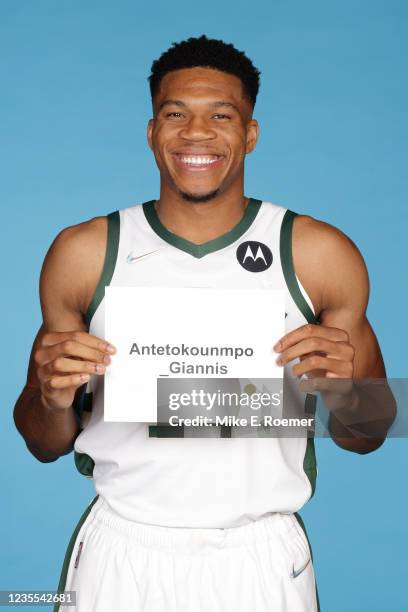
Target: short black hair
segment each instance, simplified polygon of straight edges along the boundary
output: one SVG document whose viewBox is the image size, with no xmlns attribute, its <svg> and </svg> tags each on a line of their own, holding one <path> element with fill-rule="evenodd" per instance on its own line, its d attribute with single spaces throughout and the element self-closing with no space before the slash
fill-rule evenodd
<svg viewBox="0 0 408 612">
<path fill-rule="evenodd" d="M 255 105 L 260 83 L 260 72 L 243 52 L 236 49 L 233 45 L 217 39 L 210 39 L 203 35 L 196 38 L 190 38 L 174 44 L 152 63 L 150 76 L 148 77 L 152 100 L 153 100 L 159 88 L 162 78 L 169 72 L 183 68 L 206 67 L 219 70 L 236 76 L 241 80 L 245 95 L 250 101 L 253 108 Z"/>
</svg>

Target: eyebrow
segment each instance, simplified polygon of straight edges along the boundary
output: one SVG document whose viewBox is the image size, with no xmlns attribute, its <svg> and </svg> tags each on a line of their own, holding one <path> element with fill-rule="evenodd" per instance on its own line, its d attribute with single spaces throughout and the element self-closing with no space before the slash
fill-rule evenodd
<svg viewBox="0 0 408 612">
<path fill-rule="evenodd" d="M 170 105 L 174 105 L 182 107 L 183 107 L 187 106 L 181 100 L 169 99 L 165 99 L 160 105 L 158 110 L 160 110 L 165 106 Z"/>
<path fill-rule="evenodd" d="M 209 105 L 213 108 L 217 108 L 224 107 L 230 108 L 236 111 L 237 112 L 239 112 L 238 108 L 233 103 L 225 101 L 217 101 L 219 102 L 214 102 Z"/>
<path fill-rule="evenodd" d="M 217 101 L 215 102 L 211 102 L 208 106 L 215 109 L 223 107 L 227 107 L 232 109 L 239 113 L 238 109 L 233 103 L 225 101 Z M 182 101 L 175 99 L 167 99 L 160 103 L 159 111 L 164 107 L 169 105 L 173 105 L 184 108 L 188 106 Z"/>
</svg>

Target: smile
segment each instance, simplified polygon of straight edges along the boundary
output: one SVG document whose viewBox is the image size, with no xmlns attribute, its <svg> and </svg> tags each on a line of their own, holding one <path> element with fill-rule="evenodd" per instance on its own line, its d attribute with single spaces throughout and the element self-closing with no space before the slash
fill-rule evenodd
<svg viewBox="0 0 408 612">
<path fill-rule="evenodd" d="M 188 170 L 207 170 L 216 167 L 224 160 L 224 156 L 216 155 L 203 155 L 181 154 L 176 154 L 172 157 L 174 157 L 178 165 Z"/>
</svg>

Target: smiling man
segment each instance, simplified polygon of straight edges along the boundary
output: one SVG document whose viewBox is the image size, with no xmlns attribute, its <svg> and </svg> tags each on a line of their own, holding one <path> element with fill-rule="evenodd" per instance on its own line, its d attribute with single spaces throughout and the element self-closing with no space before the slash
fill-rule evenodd
<svg viewBox="0 0 408 612">
<path fill-rule="evenodd" d="M 325 223 L 244 194 L 244 159 L 256 146 L 259 128 L 253 114 L 259 86 L 259 72 L 245 54 L 226 43 L 201 36 L 174 45 L 153 63 L 150 79 L 153 113 L 146 135 L 160 172 L 160 198 L 69 227 L 58 235 L 47 254 L 41 274 L 41 302 L 44 321 L 34 343 L 27 381 L 15 407 L 15 421 L 30 450 L 42 462 L 52 461 L 74 449 L 78 471 L 94 480 L 97 496 L 81 518 L 68 547 L 58 589 L 77 591 L 77 611 L 218 612 L 308 612 L 319 609 L 310 547 L 297 511 L 312 497 L 315 488 L 316 468 L 313 438 L 235 438 L 228 428 L 220 428 L 212 438 L 168 437 L 165 430 L 136 423 L 108 423 L 103 420 L 103 376 L 115 354 L 104 331 L 104 286 L 191 286 L 284 290 L 286 298 L 286 334 L 274 348 L 284 372 L 313 379 L 385 377 L 379 345 L 365 315 L 368 298 L 368 278 L 363 259 L 354 244 L 341 232 Z M 383 438 L 369 439 L 349 436 L 346 427 L 333 416 L 330 429 L 335 442 L 351 451 L 366 453 L 381 445 Z M 359 407 L 359 395 L 343 393 L 343 405 L 355 412 Z M 296 392 L 284 401 L 299 401 Z"/>
</svg>

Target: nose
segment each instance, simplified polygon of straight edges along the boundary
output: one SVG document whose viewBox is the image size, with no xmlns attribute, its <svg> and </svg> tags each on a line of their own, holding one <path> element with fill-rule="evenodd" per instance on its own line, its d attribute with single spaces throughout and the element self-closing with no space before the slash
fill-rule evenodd
<svg viewBox="0 0 408 612">
<path fill-rule="evenodd" d="M 215 139 L 217 135 L 215 130 L 209 125 L 207 119 L 197 116 L 195 117 L 191 117 L 187 124 L 184 124 L 180 131 L 180 137 L 192 141 L 196 141 L 210 140 Z"/>
</svg>

